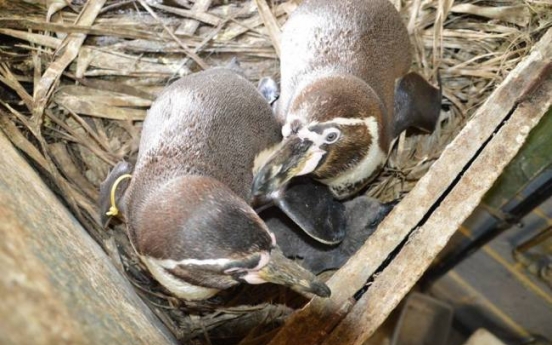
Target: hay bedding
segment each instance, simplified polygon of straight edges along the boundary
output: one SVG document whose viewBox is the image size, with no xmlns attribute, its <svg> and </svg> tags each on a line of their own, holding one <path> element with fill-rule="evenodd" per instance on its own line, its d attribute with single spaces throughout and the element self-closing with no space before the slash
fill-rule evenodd
<svg viewBox="0 0 552 345">
<path fill-rule="evenodd" d="M 278 77 L 278 26 L 284 23 L 299 1 L 244 1 L 190 0 L 156 1 L 134 0 L 112 1 L 97 0 L 68 2 L 64 0 L 20 1 L 0 0 L 0 126 L 9 138 L 25 155 L 134 285 L 150 306 L 182 341 L 197 343 L 237 343 L 250 344 L 266 342 L 288 314 L 305 303 L 305 299 L 283 288 L 273 286 L 241 287 L 224 292 L 210 302 L 184 303 L 168 296 L 147 274 L 131 250 L 121 225 L 106 231 L 99 227 L 96 203 L 99 185 L 113 165 L 122 159 L 133 160 L 138 146 L 141 122 L 157 92 L 181 76 L 212 66 L 222 65 L 237 55 L 248 78 L 254 82 L 266 75 Z M 526 54 L 544 31 L 552 25 L 552 3 L 548 0 L 458 1 L 394 0 L 403 15 L 414 47 L 414 68 L 435 83 L 438 69 L 441 76 L 444 95 L 441 123 L 433 135 L 401 135 L 384 171 L 366 192 L 385 201 L 396 200 L 409 191 L 495 87 Z"/>
</svg>

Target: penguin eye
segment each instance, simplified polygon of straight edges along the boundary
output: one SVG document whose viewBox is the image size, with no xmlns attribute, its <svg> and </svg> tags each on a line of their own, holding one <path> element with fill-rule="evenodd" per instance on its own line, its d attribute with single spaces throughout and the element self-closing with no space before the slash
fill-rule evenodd
<svg viewBox="0 0 552 345">
<path fill-rule="evenodd" d="M 330 144 L 334 143 L 339 139 L 340 133 L 339 131 L 335 130 L 330 132 L 325 136 L 325 143 Z"/>
</svg>

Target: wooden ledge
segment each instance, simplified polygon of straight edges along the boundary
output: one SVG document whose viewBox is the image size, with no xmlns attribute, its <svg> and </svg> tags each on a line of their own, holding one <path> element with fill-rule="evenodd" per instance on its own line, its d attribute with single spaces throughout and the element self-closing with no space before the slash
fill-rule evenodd
<svg viewBox="0 0 552 345">
<path fill-rule="evenodd" d="M 333 292 L 330 299 L 315 298 L 301 310 L 293 314 L 272 341 L 270 345 L 299 344 L 362 344 L 379 326 L 420 277 L 460 225 L 471 213 L 508 163 L 520 149 L 531 130 L 550 107 L 552 98 L 552 29 L 549 29 L 524 60 L 516 67 L 478 110 L 474 116 L 415 187 L 395 208 L 363 246 L 328 282 Z M 366 293 L 356 303 L 353 297 L 375 272 L 379 273 Z M 397 249 L 401 249 L 389 265 L 379 272 L 383 262 Z M 408 243 L 400 247 L 408 236 Z"/>
</svg>

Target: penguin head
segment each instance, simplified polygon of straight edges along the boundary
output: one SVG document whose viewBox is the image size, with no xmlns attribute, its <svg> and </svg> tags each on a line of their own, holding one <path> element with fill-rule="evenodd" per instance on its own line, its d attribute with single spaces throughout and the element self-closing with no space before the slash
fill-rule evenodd
<svg viewBox="0 0 552 345">
<path fill-rule="evenodd" d="M 315 178 L 327 184 L 352 185 L 366 179 L 381 163 L 385 156 L 382 152 L 387 149 L 380 147 L 381 138 L 385 133 L 382 123 L 386 110 L 383 102 L 367 83 L 353 76 L 331 76 L 317 79 L 300 90 L 291 101 L 286 116 L 286 121 L 282 129 L 283 140 L 264 164 L 256 168 L 252 191 L 254 196 L 269 195 L 276 192 L 295 176 L 310 174 Z"/>
<path fill-rule="evenodd" d="M 226 186 L 213 178 L 202 176 L 186 176 L 176 178 L 147 194 L 147 197 L 129 201 L 129 232 L 135 248 L 154 277 L 170 291 L 179 297 L 190 300 L 206 299 L 219 291 L 240 283 L 259 284 L 269 282 L 288 286 L 299 291 L 313 293 L 322 296 L 329 296 L 329 289 L 311 273 L 283 256 L 278 248 L 274 237 L 264 223 L 249 205 L 235 194 Z"/>
</svg>

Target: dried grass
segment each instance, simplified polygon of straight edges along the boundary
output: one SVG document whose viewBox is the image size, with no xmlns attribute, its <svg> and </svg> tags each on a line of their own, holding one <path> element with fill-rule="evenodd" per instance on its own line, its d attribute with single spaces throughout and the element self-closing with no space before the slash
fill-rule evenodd
<svg viewBox="0 0 552 345">
<path fill-rule="evenodd" d="M 144 0 L 79 0 L 69 3 L 64 0 L 0 1 L 0 126 L 15 146 L 19 148 L 129 279 L 152 308 L 180 339 L 193 343 L 236 343 L 247 335 L 242 344 L 264 343 L 291 310 L 301 306 L 305 300 L 287 290 L 268 286 L 238 288 L 224 293 L 217 300 L 206 303 L 183 303 L 168 296 L 144 272 L 129 246 L 121 226 L 114 231 L 104 231 L 99 227 L 96 203 L 99 184 L 113 165 L 123 158 L 132 159 L 136 153 L 142 119 L 156 94 L 169 83 L 179 77 L 201 69 L 224 64 L 234 56 L 239 58 L 249 79 L 256 81 L 267 74 L 278 78 L 278 64 L 280 27 L 300 1 L 237 0 L 233 1 L 201 0 L 148 1 Z M 414 68 L 435 83 L 439 71 L 445 96 L 440 124 L 433 135 L 402 135 L 397 142 L 385 170 L 366 192 L 385 201 L 398 199 L 410 190 L 495 87 L 527 53 L 543 32 L 552 25 L 552 4 L 547 0 L 454 1 L 450 0 L 393 0 L 403 15 L 414 47 Z"/>
</svg>

